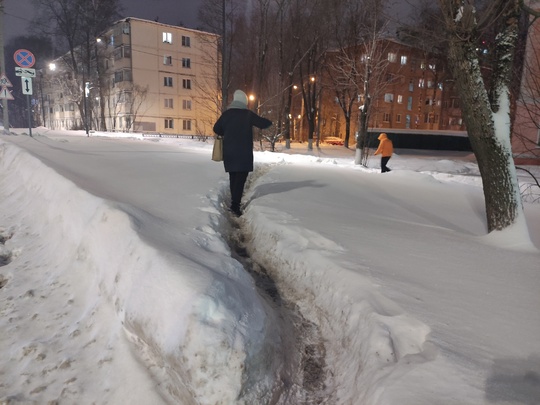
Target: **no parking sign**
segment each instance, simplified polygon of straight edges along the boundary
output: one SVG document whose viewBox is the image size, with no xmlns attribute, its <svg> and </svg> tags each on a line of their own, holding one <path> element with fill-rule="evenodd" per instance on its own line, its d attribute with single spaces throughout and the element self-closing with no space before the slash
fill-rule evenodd
<svg viewBox="0 0 540 405">
<path fill-rule="evenodd" d="M 14 53 L 14 57 L 15 63 L 19 66 L 23 68 L 30 68 L 34 65 L 36 60 L 35 57 L 32 52 L 29 51 L 25 49 L 19 49 Z"/>
</svg>

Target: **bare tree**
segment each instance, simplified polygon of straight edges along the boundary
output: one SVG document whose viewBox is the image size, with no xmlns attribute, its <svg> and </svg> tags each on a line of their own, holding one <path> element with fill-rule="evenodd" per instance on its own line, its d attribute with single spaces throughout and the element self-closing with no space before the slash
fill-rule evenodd
<svg viewBox="0 0 540 405">
<path fill-rule="evenodd" d="M 382 20 L 382 11 L 384 2 L 380 0 L 365 0 L 361 1 L 341 0 L 333 0 L 331 27 L 333 32 L 334 50 L 328 53 L 329 57 L 325 64 L 328 77 L 337 102 L 343 114 L 345 122 L 345 137 L 344 146 L 348 148 L 353 118 L 360 105 L 359 118 L 360 133 L 358 145 L 361 151 L 367 146 L 367 127 L 371 98 L 369 85 L 373 77 L 374 63 L 378 65 L 379 59 L 375 57 L 378 41 L 382 36 L 385 25 Z M 362 104 L 359 103 L 362 96 Z"/>
<path fill-rule="evenodd" d="M 92 120 L 91 116 L 92 106 L 92 99 L 85 97 L 86 88 L 92 85 L 99 88 L 101 122 L 104 122 L 104 107 L 102 87 L 104 73 L 96 40 L 119 16 L 120 7 L 119 0 L 34 0 L 39 10 L 38 17 L 34 21 L 35 30 L 47 36 L 53 36 L 61 51 L 68 51 L 63 59 L 65 67 L 71 71 L 73 80 L 78 84 L 78 88 L 81 95 L 77 100 L 81 117 L 85 117 L 84 124 L 88 133 L 88 123 Z"/>
</svg>

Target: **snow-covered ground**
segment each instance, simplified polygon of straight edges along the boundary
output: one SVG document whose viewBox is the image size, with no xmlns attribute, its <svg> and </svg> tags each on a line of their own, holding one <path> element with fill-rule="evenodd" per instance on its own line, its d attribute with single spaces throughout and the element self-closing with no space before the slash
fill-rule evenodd
<svg viewBox="0 0 540 405">
<path fill-rule="evenodd" d="M 307 404 L 401 405 L 540 404 L 540 203 L 524 203 L 528 231 L 518 227 L 487 236 L 481 181 L 473 158 L 462 153 L 443 154 L 399 150 L 390 161 L 391 173 L 379 174 L 379 159 L 371 158 L 368 168 L 354 166 L 354 152 L 334 145 L 308 151 L 305 145 L 294 144 L 292 150 L 256 153 L 256 167 L 245 194 L 245 214 L 237 221 L 226 213 L 228 182 L 221 164 L 210 161 L 211 144 L 195 140 L 98 133 L 54 132 L 41 128 L 33 130 L 34 138 L 20 134 L 0 136 L 0 404 Z M 240 261 L 270 277 L 276 292 L 267 298 Z M 528 167 L 539 176 L 540 168 Z"/>
</svg>

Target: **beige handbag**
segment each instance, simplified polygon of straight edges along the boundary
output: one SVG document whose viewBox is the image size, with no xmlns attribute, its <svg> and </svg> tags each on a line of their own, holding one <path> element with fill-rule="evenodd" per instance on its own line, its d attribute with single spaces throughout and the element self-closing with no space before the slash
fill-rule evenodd
<svg viewBox="0 0 540 405">
<path fill-rule="evenodd" d="M 220 162 L 218 161 L 223 161 L 223 138 L 219 136 L 215 136 L 212 154 L 212 160 L 215 161 Z"/>
</svg>

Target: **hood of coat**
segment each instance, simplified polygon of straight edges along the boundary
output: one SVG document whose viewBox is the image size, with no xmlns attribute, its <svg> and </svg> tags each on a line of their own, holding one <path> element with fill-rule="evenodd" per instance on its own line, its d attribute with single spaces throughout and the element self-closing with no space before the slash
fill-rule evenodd
<svg viewBox="0 0 540 405">
<path fill-rule="evenodd" d="M 228 107 L 229 109 L 233 108 L 242 109 L 247 109 L 248 107 L 248 98 L 246 94 L 241 90 L 236 90 L 233 97 L 233 101 Z"/>
<path fill-rule="evenodd" d="M 382 133 L 378 136 L 378 140 L 380 140 L 387 139 L 387 135 L 386 133 Z"/>
</svg>

